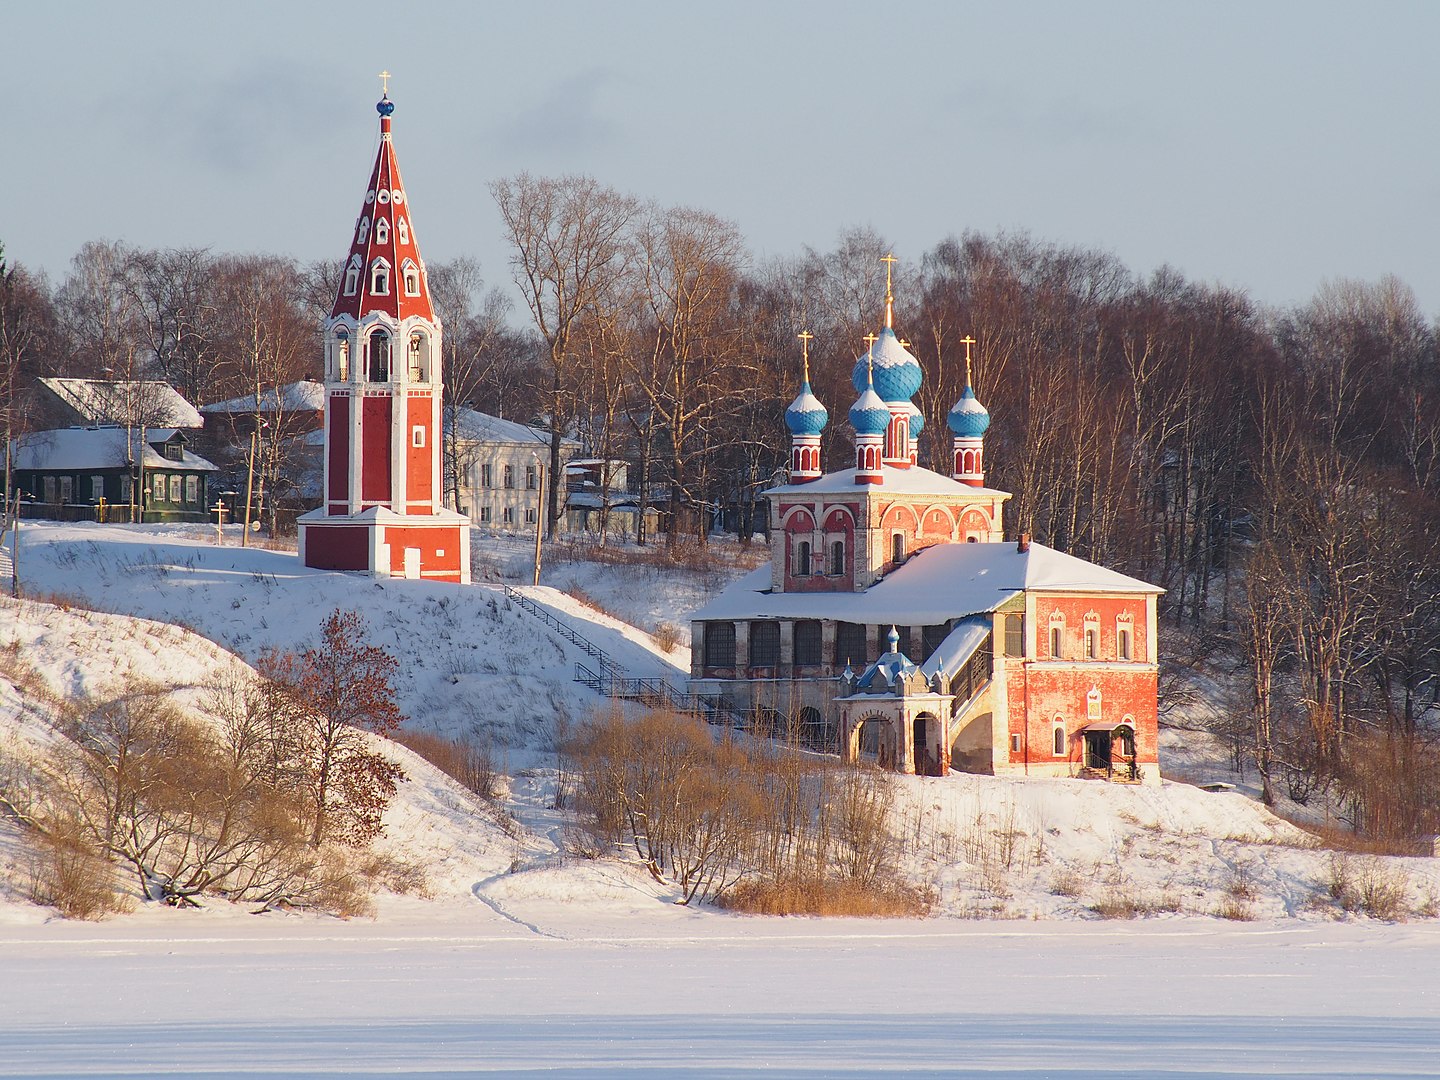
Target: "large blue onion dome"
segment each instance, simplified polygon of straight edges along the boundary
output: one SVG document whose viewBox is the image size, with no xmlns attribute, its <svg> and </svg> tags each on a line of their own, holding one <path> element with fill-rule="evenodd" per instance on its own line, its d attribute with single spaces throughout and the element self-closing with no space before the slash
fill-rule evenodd
<svg viewBox="0 0 1440 1080">
<path fill-rule="evenodd" d="M 976 397 L 971 386 L 967 384 L 961 397 L 948 413 L 947 422 L 954 435 L 961 438 L 980 438 L 987 432 L 990 422 L 990 415 Z"/>
<path fill-rule="evenodd" d="M 857 391 L 863 390 L 867 383 L 867 359 L 873 363 L 873 385 L 882 400 L 892 402 L 907 401 L 919 390 L 922 380 L 922 371 L 918 360 L 900 342 L 893 329 L 887 326 L 881 332 L 869 353 L 860 355 L 852 371 L 852 384 Z"/>
<path fill-rule="evenodd" d="M 925 420 L 923 415 L 918 408 L 911 403 L 910 407 L 909 424 L 909 436 L 912 441 L 918 439 L 925 426 Z"/>
<path fill-rule="evenodd" d="M 891 419 L 891 411 L 872 386 L 867 385 L 859 397 L 849 410 L 849 420 L 857 435 L 884 435 L 888 429 Z"/>
<path fill-rule="evenodd" d="M 828 421 L 828 411 L 813 393 L 808 378 L 802 384 L 801 391 L 785 412 L 785 423 L 793 435 L 820 435 Z"/>
</svg>

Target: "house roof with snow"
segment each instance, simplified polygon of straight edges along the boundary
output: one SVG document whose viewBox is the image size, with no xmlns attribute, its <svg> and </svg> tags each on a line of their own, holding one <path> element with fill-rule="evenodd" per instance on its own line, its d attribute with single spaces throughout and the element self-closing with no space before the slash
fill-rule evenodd
<svg viewBox="0 0 1440 1080">
<path fill-rule="evenodd" d="M 69 378 L 41 378 L 38 382 L 75 415 L 81 424 L 125 424 L 141 418 L 151 423 L 160 422 L 183 428 L 199 428 L 203 426 L 203 416 L 168 383 L 155 380 L 100 380 Z"/>
<path fill-rule="evenodd" d="M 253 393 L 201 406 L 199 412 L 203 414 L 268 414 L 277 412 L 324 411 L 324 388 L 322 384 L 308 380 L 301 380 L 279 387 L 267 388 L 261 392 L 258 403 Z"/>
<path fill-rule="evenodd" d="M 931 625 L 992 611 L 1023 591 L 1161 593 L 1159 587 L 1034 542 L 1023 553 L 1012 543 L 943 544 L 925 548 L 864 592 L 777 592 L 771 590 L 771 570 L 768 565 L 752 571 L 695 613 L 694 620 L 771 619 L 816 619 L 872 624 Z"/>
<path fill-rule="evenodd" d="M 455 428 L 460 438 L 479 443 L 500 443 L 525 445 L 542 444 L 548 446 L 551 438 L 551 431 L 522 424 L 471 409 L 462 407 L 454 411 Z M 582 445 L 579 441 L 565 436 L 562 440 L 562 447 L 576 449 Z"/>
<path fill-rule="evenodd" d="M 111 469 L 125 466 L 131 461 L 130 434 L 122 427 L 60 429 L 30 433 L 12 442 L 13 465 L 15 469 L 57 472 Z M 217 465 L 185 449 L 179 460 L 166 458 L 154 446 L 171 441 L 177 434 L 177 429 L 152 429 L 147 431 L 142 462 L 144 467 L 196 471 L 218 471 Z M 133 437 L 139 442 L 137 431 Z"/>
</svg>

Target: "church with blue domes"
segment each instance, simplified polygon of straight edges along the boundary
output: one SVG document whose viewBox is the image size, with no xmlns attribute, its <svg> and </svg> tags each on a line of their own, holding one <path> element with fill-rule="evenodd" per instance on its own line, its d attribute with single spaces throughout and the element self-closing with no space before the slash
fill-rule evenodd
<svg viewBox="0 0 1440 1080">
<path fill-rule="evenodd" d="M 850 372 L 857 397 L 848 411 L 854 466 L 827 474 L 820 469 L 829 413 L 810 387 L 807 332 L 802 388 L 783 416 L 792 438 L 789 482 L 769 489 L 771 562 L 730 587 L 695 614 L 692 623 L 692 692 L 766 718 L 814 746 L 907 772 L 941 776 L 952 769 L 998 774 L 1156 780 L 1156 587 L 1020 537 L 1005 543 L 1002 509 L 1010 494 L 985 486 L 983 446 L 991 418 L 967 378 L 964 391 L 946 417 L 952 436 L 946 474 L 919 465 L 916 442 L 925 422 L 912 400 L 924 381 L 922 367 L 894 330 L 894 299 L 888 277 L 883 322 Z"/>
</svg>

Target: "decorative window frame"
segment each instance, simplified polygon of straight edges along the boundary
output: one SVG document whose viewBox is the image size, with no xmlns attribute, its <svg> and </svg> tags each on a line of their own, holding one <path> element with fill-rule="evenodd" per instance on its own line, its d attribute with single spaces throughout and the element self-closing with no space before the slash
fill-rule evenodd
<svg viewBox="0 0 1440 1080">
<path fill-rule="evenodd" d="M 1083 639 L 1082 637 L 1084 659 L 1094 661 L 1100 659 L 1100 622 L 1098 612 L 1090 611 L 1083 616 Z"/>
<path fill-rule="evenodd" d="M 383 296 L 390 296 L 391 265 L 382 257 L 372 261 L 370 275 L 370 295 Z"/>
<path fill-rule="evenodd" d="M 426 428 L 422 425 L 414 425 L 412 428 L 412 447 L 419 449 L 423 449 L 426 445 Z"/>
<path fill-rule="evenodd" d="M 1068 734 L 1063 717 L 1055 716 L 1052 722 L 1052 755 L 1057 758 L 1063 758 L 1068 756 Z"/>
<path fill-rule="evenodd" d="M 420 271 L 418 266 L 413 260 L 407 259 L 402 262 L 402 279 L 405 296 L 416 297 L 421 296 Z"/>
<path fill-rule="evenodd" d="M 396 217 L 396 230 L 399 244 L 405 245 L 409 245 L 409 231 L 408 220 L 403 214 Z"/>
<path fill-rule="evenodd" d="M 1048 619 L 1048 628 L 1047 639 L 1049 647 L 1049 660 L 1064 660 L 1065 630 L 1065 617 L 1063 613 L 1057 610 L 1051 613 Z"/>
<path fill-rule="evenodd" d="M 1127 612 L 1116 617 L 1116 656 L 1118 661 L 1125 662 L 1132 662 L 1135 658 L 1134 617 Z"/>
<path fill-rule="evenodd" d="M 390 225 L 387 219 L 380 217 L 376 219 L 374 226 L 374 235 L 375 243 L 380 244 L 387 244 L 389 240 Z"/>
</svg>

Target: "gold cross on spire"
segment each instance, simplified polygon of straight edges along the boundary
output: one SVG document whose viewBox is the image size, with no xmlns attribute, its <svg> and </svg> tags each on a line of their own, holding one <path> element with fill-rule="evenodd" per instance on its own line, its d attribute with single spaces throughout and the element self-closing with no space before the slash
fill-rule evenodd
<svg viewBox="0 0 1440 1080">
<path fill-rule="evenodd" d="M 966 377 L 966 385 L 971 386 L 971 346 L 977 342 L 973 337 L 968 335 L 960 340 L 965 347 Z"/>
<path fill-rule="evenodd" d="M 892 273 L 893 265 L 898 261 L 892 253 L 888 253 L 879 260 L 886 264 L 885 327 L 893 329 L 893 305 L 894 299 L 893 294 Z"/>
<path fill-rule="evenodd" d="M 802 343 L 802 352 L 804 371 L 804 380 L 807 384 L 809 377 L 808 362 L 808 346 L 814 335 L 807 330 L 801 332 L 798 336 Z"/>
<path fill-rule="evenodd" d="M 388 96 L 388 79 L 392 77 L 388 70 L 384 70 L 378 75 L 382 80 L 382 96 Z"/>
<path fill-rule="evenodd" d="M 866 361 L 867 365 L 867 385 L 873 389 L 873 346 L 878 336 L 872 332 L 865 336 L 867 347 Z"/>
</svg>

